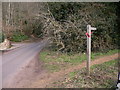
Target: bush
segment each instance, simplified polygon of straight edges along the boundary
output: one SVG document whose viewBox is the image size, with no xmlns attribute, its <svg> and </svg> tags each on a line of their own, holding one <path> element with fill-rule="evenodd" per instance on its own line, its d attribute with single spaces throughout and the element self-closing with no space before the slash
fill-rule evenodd
<svg viewBox="0 0 120 90">
<path fill-rule="evenodd" d="M 119 36 L 118 29 L 116 29 L 117 25 L 116 19 L 117 19 L 116 11 L 117 5 L 116 3 L 49 3 L 50 10 L 52 13 L 55 19 L 54 23 L 58 23 L 59 24 L 55 26 L 53 23 L 54 28 L 53 31 L 51 29 L 52 34 L 53 46 L 57 48 L 55 49 L 58 50 L 66 52 L 82 52 L 86 51 L 86 43 L 87 39 L 85 35 L 86 31 L 86 26 L 89 24 L 97 28 L 97 30 L 93 32 L 92 37 L 92 50 L 96 52 L 97 51 L 107 52 L 108 50 L 117 48 L 118 44 L 118 38 Z M 60 27 L 62 28 L 59 28 Z"/>
<path fill-rule="evenodd" d="M 0 33 L 0 42 L 1 44 L 4 40 L 4 34 L 2 33 Z"/>
<path fill-rule="evenodd" d="M 24 41 L 24 40 L 28 39 L 28 36 L 25 35 L 20 33 L 15 33 L 12 37 L 11 41 L 18 42 Z"/>
</svg>

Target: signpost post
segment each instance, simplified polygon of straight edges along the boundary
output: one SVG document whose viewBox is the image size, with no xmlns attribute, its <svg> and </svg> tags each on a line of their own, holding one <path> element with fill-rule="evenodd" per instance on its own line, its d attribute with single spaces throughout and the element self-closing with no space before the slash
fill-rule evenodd
<svg viewBox="0 0 120 90">
<path fill-rule="evenodd" d="M 92 27 L 90 26 L 92 25 L 87 25 L 87 34 L 86 32 L 87 40 L 87 74 L 90 75 L 90 69 L 91 57 L 91 30 L 96 30 L 96 28 Z"/>
</svg>

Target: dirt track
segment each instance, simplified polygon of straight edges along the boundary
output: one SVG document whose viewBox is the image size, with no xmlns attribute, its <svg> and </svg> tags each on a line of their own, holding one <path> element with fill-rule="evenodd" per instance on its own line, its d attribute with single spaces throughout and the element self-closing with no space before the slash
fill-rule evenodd
<svg viewBox="0 0 120 90">
<path fill-rule="evenodd" d="M 19 88 L 17 87 L 23 88 L 21 87 L 28 88 L 42 88 L 49 87 L 50 84 L 55 81 L 63 79 L 61 78 L 65 76 L 63 75 L 69 74 L 67 73 L 72 72 L 76 70 L 79 70 L 85 67 L 86 66 L 86 62 L 84 62 L 79 65 L 69 68 L 65 70 L 62 70 L 58 72 L 50 73 L 45 72 L 47 71 L 41 70 L 40 72 L 38 71 L 35 75 L 35 72 L 32 76 L 34 77 L 30 79 L 29 80 L 24 78 L 27 76 L 23 77 L 23 75 L 21 79 L 19 77 L 19 81 L 18 79 L 15 85 L 14 83 L 15 88 Z M 117 54 L 106 56 L 95 60 L 91 62 L 91 65 L 100 64 L 108 61 L 117 59 L 119 55 L 118 56 L 118 52 Z M 22 81 L 26 82 L 26 84 L 21 82 L 24 82 Z M 35 70 L 31 69 L 33 70 L 32 72 Z M 31 74 L 33 73 L 28 73 Z"/>
</svg>

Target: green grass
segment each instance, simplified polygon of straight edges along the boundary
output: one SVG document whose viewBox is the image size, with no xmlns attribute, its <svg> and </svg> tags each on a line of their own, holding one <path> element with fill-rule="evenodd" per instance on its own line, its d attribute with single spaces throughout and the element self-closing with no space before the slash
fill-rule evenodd
<svg viewBox="0 0 120 90">
<path fill-rule="evenodd" d="M 78 55 L 80 54 L 70 55 L 63 53 L 59 53 L 51 51 L 44 51 L 40 53 L 40 60 L 44 62 L 44 64 L 45 62 L 44 67 L 50 71 L 51 72 L 60 71 L 58 70 L 64 69 L 70 66 L 78 64 L 85 60 L 86 60 L 86 55 L 84 54 Z"/>
<path fill-rule="evenodd" d="M 28 36 L 27 35 L 19 34 L 14 34 L 12 37 L 11 41 L 18 42 L 20 42 L 28 39 Z"/>
<path fill-rule="evenodd" d="M 70 79 L 74 78 L 75 76 L 78 72 L 70 72 L 69 75 Z"/>
<path fill-rule="evenodd" d="M 4 40 L 4 36 L 3 33 L 0 32 L 0 42 L 1 44 Z"/>
<path fill-rule="evenodd" d="M 40 60 L 44 62 L 45 63 L 45 67 L 50 71 L 54 71 L 52 72 L 57 71 L 58 71 L 62 69 L 64 69 L 70 66 L 79 64 L 86 60 L 87 60 L 86 54 L 80 53 L 82 54 L 72 54 L 62 53 L 58 52 L 60 53 L 57 52 L 45 50 L 46 51 L 41 52 L 40 55 Z M 91 58 L 93 60 L 99 57 L 101 57 L 107 55 L 111 55 L 119 52 L 117 51 L 119 50 L 110 50 L 109 52 L 105 53 L 92 53 Z"/>
<path fill-rule="evenodd" d="M 55 72 L 60 70 L 59 66 L 55 65 L 45 65 L 46 69 L 50 71 L 51 72 Z"/>
<path fill-rule="evenodd" d="M 91 58 L 94 59 L 97 57 L 101 56 L 110 55 L 120 52 L 120 50 L 116 49 L 115 50 L 111 50 L 105 53 L 92 53 Z"/>
<path fill-rule="evenodd" d="M 66 75 L 64 80 L 53 82 L 52 87 L 57 88 L 63 87 L 64 88 L 115 88 L 115 87 L 117 80 L 117 76 L 118 72 L 116 63 L 117 63 L 118 60 L 111 60 L 113 61 L 106 62 L 102 64 L 98 65 L 95 65 L 91 67 L 91 73 L 90 77 L 87 77 L 86 74 L 86 70 L 84 67 L 83 69 L 72 72 L 71 72 L 67 75 Z"/>
</svg>

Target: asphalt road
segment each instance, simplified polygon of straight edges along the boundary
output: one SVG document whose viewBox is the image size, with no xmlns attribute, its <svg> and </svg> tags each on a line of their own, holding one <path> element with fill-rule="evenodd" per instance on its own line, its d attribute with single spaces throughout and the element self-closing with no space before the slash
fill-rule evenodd
<svg viewBox="0 0 120 90">
<path fill-rule="evenodd" d="M 44 41 L 31 43 L 27 44 L 24 45 L 20 47 L 5 53 L 3 53 L 2 58 L 2 81 L 4 85 L 4 82 L 7 82 L 7 79 L 12 75 L 14 75 L 14 73 L 19 71 L 22 66 L 26 63 L 32 60 L 44 47 L 47 43 L 49 41 L 45 40 Z"/>
</svg>

